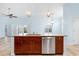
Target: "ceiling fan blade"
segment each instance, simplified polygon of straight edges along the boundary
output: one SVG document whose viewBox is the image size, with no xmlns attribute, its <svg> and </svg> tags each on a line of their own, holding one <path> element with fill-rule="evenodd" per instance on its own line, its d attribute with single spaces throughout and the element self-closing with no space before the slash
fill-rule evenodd
<svg viewBox="0 0 79 59">
<path fill-rule="evenodd" d="M 3 13 L 0 15 L 8 16 L 8 15 Z"/>
<path fill-rule="evenodd" d="M 18 18 L 17 16 L 13 16 L 11 17 Z"/>
</svg>

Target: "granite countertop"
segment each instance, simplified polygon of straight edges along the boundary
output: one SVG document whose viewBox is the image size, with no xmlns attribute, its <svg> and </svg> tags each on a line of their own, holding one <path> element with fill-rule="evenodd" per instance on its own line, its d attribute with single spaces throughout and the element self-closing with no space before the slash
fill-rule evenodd
<svg viewBox="0 0 79 59">
<path fill-rule="evenodd" d="M 23 36 L 36 36 L 48 37 L 60 36 L 66 36 L 68 35 L 58 34 L 50 34 L 52 35 L 48 34 L 49 35 L 41 34 L 28 34 Z M 20 35 L 22 36 L 24 35 Z M 16 34 L 16 36 L 17 36 L 17 35 Z"/>
<path fill-rule="evenodd" d="M 39 36 L 46 37 L 50 37 L 61 36 L 67 37 L 67 35 L 61 34 L 54 34 L 50 35 L 38 34 L 28 34 L 26 35 L 14 35 L 17 36 Z M 0 37 L 0 39 L 4 39 L 6 37 L 15 37 L 13 36 L 2 36 L 4 37 Z"/>
</svg>

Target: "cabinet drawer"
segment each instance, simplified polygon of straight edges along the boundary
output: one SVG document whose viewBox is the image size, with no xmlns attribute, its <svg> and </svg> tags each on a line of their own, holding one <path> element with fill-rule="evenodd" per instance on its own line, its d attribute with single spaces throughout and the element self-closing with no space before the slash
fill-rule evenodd
<svg viewBox="0 0 79 59">
<path fill-rule="evenodd" d="M 26 43 L 32 42 L 35 43 L 33 42 L 38 43 L 39 43 L 43 40 L 40 39 L 43 39 L 39 36 L 27 36 L 25 37 L 24 38 L 23 36 L 22 41 Z"/>
</svg>

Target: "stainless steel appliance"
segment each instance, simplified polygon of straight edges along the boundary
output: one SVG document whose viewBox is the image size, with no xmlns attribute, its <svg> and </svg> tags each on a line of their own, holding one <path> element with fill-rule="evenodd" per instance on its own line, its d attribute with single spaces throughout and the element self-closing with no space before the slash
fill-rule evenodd
<svg viewBox="0 0 79 59">
<path fill-rule="evenodd" d="M 55 37 L 43 37 L 42 40 L 42 53 L 45 54 L 55 54 Z"/>
</svg>

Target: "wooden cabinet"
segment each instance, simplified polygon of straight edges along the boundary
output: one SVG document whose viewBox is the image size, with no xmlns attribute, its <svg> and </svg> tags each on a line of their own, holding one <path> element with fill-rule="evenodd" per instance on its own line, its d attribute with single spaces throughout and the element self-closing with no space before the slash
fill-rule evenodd
<svg viewBox="0 0 79 59">
<path fill-rule="evenodd" d="M 37 54 L 42 55 L 43 55 L 42 52 L 42 37 L 44 36 L 15 36 L 14 39 L 14 49 L 15 55 L 39 55 Z M 52 36 L 50 37 L 55 37 L 55 54 L 59 54 L 62 55 L 63 53 L 63 49 L 64 41 L 63 43 L 64 37 L 65 36 Z M 52 47 L 51 49 L 53 49 Z M 49 53 L 48 55 L 50 55 Z M 47 35 L 47 37 L 48 37 L 48 36 Z M 53 46 L 53 45 L 52 44 L 52 46 Z"/>
<path fill-rule="evenodd" d="M 63 44 L 64 37 L 62 36 L 56 36 L 55 39 L 55 54 L 63 54 L 63 46 L 64 42 Z"/>
<path fill-rule="evenodd" d="M 41 41 L 41 37 L 39 36 L 15 36 L 14 39 L 15 39 L 14 42 L 15 40 L 14 45 L 15 43 L 14 48 L 15 54 L 18 55 L 31 54 L 41 54 L 42 52 L 42 50 L 41 45 L 42 47 L 41 43 L 42 45 Z"/>
</svg>

